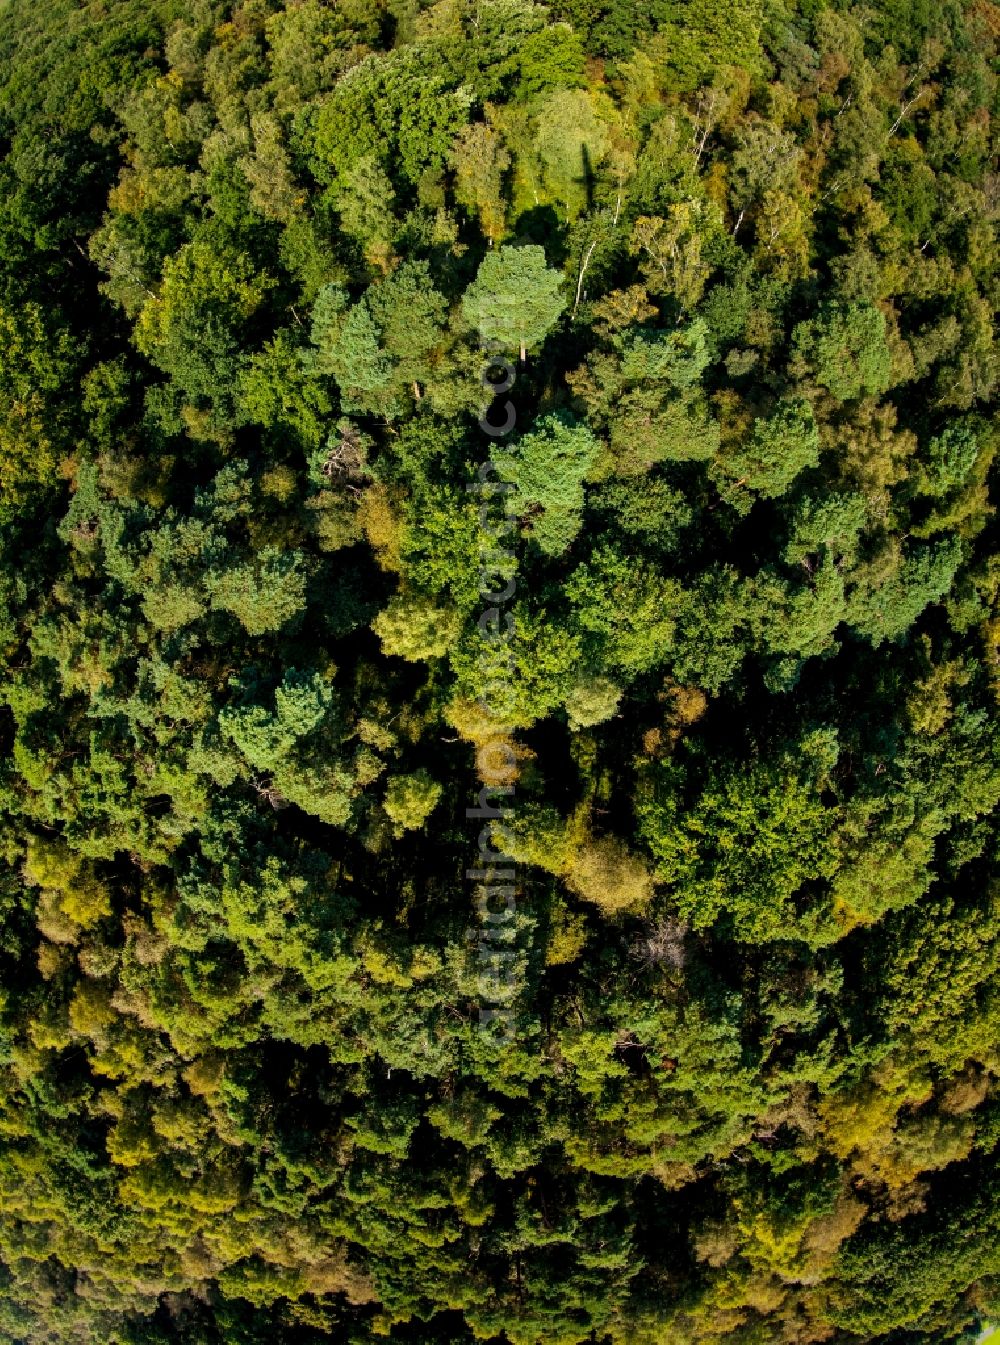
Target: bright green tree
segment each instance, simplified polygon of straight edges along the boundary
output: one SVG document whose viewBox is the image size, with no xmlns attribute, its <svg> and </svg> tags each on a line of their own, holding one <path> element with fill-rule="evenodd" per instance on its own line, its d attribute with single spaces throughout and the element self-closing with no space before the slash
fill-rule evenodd
<svg viewBox="0 0 1000 1345">
<path fill-rule="evenodd" d="M 518 346 L 523 363 L 528 348 L 540 345 L 553 329 L 566 306 L 560 274 L 547 266 L 544 250 L 536 245 L 516 246 L 506 245 L 488 253 L 481 263 L 475 279 L 462 296 L 462 310 L 466 321 L 483 342 L 495 342 L 508 350 Z"/>
</svg>

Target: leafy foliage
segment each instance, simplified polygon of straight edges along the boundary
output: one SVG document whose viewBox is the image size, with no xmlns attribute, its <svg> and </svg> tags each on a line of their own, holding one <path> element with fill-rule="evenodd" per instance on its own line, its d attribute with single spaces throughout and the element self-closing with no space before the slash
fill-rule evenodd
<svg viewBox="0 0 1000 1345">
<path fill-rule="evenodd" d="M 228 1345 L 395 1342 L 399 1345 L 970 1345 L 999 1314 L 1000 1001 L 997 997 L 1000 572 L 996 551 L 997 9 L 988 1 L 553 0 L 6 0 L 0 37 L 0 1341 L 46 1345 Z"/>
</svg>

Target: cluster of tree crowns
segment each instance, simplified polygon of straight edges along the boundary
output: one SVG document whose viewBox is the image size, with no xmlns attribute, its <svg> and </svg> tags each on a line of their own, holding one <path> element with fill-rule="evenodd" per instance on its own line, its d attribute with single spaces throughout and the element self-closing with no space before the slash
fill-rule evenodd
<svg viewBox="0 0 1000 1345">
<path fill-rule="evenodd" d="M 930 1345 L 973 1340 L 1000 1300 L 1000 1035 L 997 807 L 1000 797 L 1000 560 L 990 486 L 997 440 L 997 8 L 990 0 L 607 0 L 244 0 L 6 0 L 0 26 L 0 1337 L 8 1343 L 432 1345 Z M 514 1040 L 481 1031 L 470 864 L 476 747 L 503 730 L 518 801 L 505 830 L 522 882 L 508 937 Z M 516 432 L 493 452 L 517 538 L 504 577 L 518 582 L 505 722 L 484 711 L 480 501 L 466 489 L 490 448 L 479 426 L 483 336 L 518 363 Z"/>
</svg>

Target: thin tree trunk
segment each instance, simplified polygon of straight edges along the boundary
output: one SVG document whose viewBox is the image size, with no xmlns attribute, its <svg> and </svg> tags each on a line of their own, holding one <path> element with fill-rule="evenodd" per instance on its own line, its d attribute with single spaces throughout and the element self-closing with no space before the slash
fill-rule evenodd
<svg viewBox="0 0 1000 1345">
<path fill-rule="evenodd" d="M 580 301 L 583 282 L 586 270 L 589 264 L 590 258 L 596 246 L 596 238 L 591 244 L 581 264 L 573 309 L 574 315 L 577 310 Z"/>
</svg>

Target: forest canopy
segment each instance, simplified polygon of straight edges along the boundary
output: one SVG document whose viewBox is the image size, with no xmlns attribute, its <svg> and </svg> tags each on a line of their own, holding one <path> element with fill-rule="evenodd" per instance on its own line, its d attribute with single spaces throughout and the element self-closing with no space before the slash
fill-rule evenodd
<svg viewBox="0 0 1000 1345">
<path fill-rule="evenodd" d="M 0 1339 L 6 1345 L 363 1345 L 969 1345 L 1000 1318 L 1000 540 L 996 517 L 1000 8 L 989 0 L 242 0 L 2 0 L 0 45 Z"/>
</svg>

